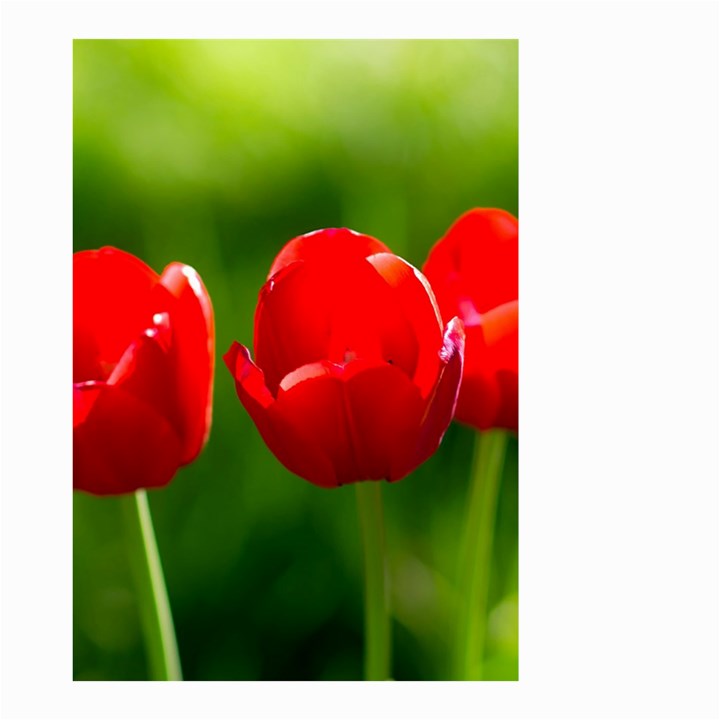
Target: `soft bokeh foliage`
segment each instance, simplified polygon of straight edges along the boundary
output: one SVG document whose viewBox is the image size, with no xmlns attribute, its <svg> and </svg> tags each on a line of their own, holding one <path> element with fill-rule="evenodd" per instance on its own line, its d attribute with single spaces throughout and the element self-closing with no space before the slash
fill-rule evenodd
<svg viewBox="0 0 720 720">
<path fill-rule="evenodd" d="M 251 346 L 256 299 L 275 254 L 291 237 L 320 227 L 347 226 L 377 237 L 416 266 L 421 266 L 430 247 L 461 213 L 474 206 L 501 207 L 517 215 L 517 43 L 513 41 L 76 41 L 74 49 L 74 250 L 116 245 L 157 268 L 177 259 L 199 270 L 215 307 L 218 358 L 235 338 Z M 324 491 L 293 476 L 274 459 L 236 399 L 230 375 L 217 373 L 212 434 L 204 453 L 163 491 L 149 493 L 186 679 L 360 679 L 362 670 L 362 566 L 353 487 Z M 447 678 L 457 563 L 474 432 L 453 423 L 436 455 L 398 485 L 383 485 L 392 582 L 395 679 Z M 147 671 L 116 501 L 76 493 L 74 509 L 74 674 L 76 679 L 143 679 Z M 517 443 L 512 440 L 500 496 L 490 603 L 488 678 L 517 678 Z"/>
</svg>

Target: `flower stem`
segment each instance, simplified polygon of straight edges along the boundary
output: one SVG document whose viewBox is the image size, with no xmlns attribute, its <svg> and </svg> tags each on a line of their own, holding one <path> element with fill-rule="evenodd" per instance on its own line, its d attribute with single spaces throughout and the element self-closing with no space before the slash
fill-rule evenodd
<svg viewBox="0 0 720 720">
<path fill-rule="evenodd" d="M 156 543 L 146 492 L 139 491 L 122 497 L 127 545 L 134 578 L 143 629 L 151 680 L 182 680 L 181 668 L 171 612 L 160 559 Z"/>
<path fill-rule="evenodd" d="M 454 678 L 460 680 L 478 680 L 482 678 L 488 608 L 488 595 L 492 558 L 494 527 L 498 493 L 504 464 L 507 435 L 505 431 L 495 429 L 478 433 L 475 440 L 472 468 L 470 493 L 462 551 L 460 556 L 459 601 L 455 642 Z"/>
<path fill-rule="evenodd" d="M 380 482 L 358 482 L 356 486 L 358 510 L 363 544 L 365 587 L 365 650 L 364 673 L 366 680 L 388 680 L 390 676 L 391 639 L 385 576 L 384 537 L 382 495 L 382 487 Z"/>
</svg>

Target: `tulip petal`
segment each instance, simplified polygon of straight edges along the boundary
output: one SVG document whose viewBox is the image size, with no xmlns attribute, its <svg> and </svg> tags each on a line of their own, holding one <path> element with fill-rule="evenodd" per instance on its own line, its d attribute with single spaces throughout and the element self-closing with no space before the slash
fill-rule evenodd
<svg viewBox="0 0 720 720">
<path fill-rule="evenodd" d="M 73 384 L 73 428 L 77 427 L 85 421 L 93 407 L 96 399 L 98 398 L 102 389 L 106 387 L 107 383 L 100 381 L 91 381 L 84 383 Z"/>
<path fill-rule="evenodd" d="M 105 380 L 127 347 L 143 329 L 152 326 L 151 296 L 158 281 L 158 274 L 133 255 L 114 248 L 104 247 L 99 250 L 78 252 L 73 255 L 73 382 Z"/>
<path fill-rule="evenodd" d="M 400 479 L 431 456 L 437 449 L 454 415 L 462 377 L 465 348 L 465 334 L 462 321 L 454 317 L 448 324 L 445 330 L 443 344 L 440 354 L 442 370 L 434 392 L 427 403 L 419 434 L 419 439 L 409 459 L 399 457 L 393 468 L 390 479 L 394 481 Z"/>
<path fill-rule="evenodd" d="M 382 253 L 371 256 L 367 260 L 381 276 L 392 290 L 387 300 L 396 303 L 411 325 L 418 346 L 416 367 L 412 377 L 423 397 L 427 397 L 434 386 L 439 370 L 437 349 L 442 342 L 443 328 L 440 313 L 431 288 L 426 278 L 413 266 L 401 258 L 389 253 Z"/>
<path fill-rule="evenodd" d="M 136 341 L 130 344 L 107 380 L 107 385 L 118 387 L 155 409 L 174 428 L 179 439 L 182 439 L 182 426 L 179 421 L 176 367 L 171 345 L 171 332 L 167 313 L 160 313 L 155 316 L 153 326 L 142 333 Z"/>
<path fill-rule="evenodd" d="M 156 315 L 155 324 L 129 345 L 106 382 L 90 382 L 74 384 L 73 400 L 74 448 L 77 460 L 74 465 L 74 481 L 77 488 L 98 494 L 129 492 L 141 487 L 161 486 L 169 481 L 180 463 L 179 454 L 181 430 L 175 422 L 178 415 L 175 370 L 170 350 L 171 335 L 167 313 Z M 142 428 L 142 437 L 138 436 L 137 428 Z"/>
<path fill-rule="evenodd" d="M 500 391 L 495 379 L 494 374 L 488 367 L 483 367 L 480 371 L 476 370 L 472 373 L 466 372 L 462 382 L 454 418 L 459 422 L 480 430 L 484 430 L 493 427 L 500 408 L 501 400 Z M 469 348 L 472 342 L 476 353 L 479 344 L 482 350 L 482 343 L 473 342 L 476 334 L 481 334 L 481 329 L 478 327 L 468 328 L 467 338 Z"/>
<path fill-rule="evenodd" d="M 74 386 L 73 475 L 73 488 L 100 495 L 116 494 L 132 492 L 140 488 L 159 487 L 169 483 L 179 466 L 181 445 L 176 431 L 156 409 L 121 387 L 98 383 L 85 383 Z"/>
<path fill-rule="evenodd" d="M 466 213 L 455 222 L 445 235 L 431 250 L 423 269 L 434 290 L 443 318 L 451 317 L 459 313 L 467 326 L 472 326 L 479 315 L 495 307 L 518 298 L 518 223 L 516 218 L 503 210 L 491 209 L 475 209 Z"/>
<path fill-rule="evenodd" d="M 466 362 L 464 376 L 456 412 L 456 420 L 482 430 L 494 427 L 503 427 L 517 431 L 518 365 L 518 302 L 514 300 L 484 314 L 480 324 L 467 329 Z"/>
<path fill-rule="evenodd" d="M 169 482 L 180 464 L 181 440 L 180 430 L 174 422 L 177 415 L 177 398 L 173 360 L 170 351 L 170 332 L 167 314 L 163 313 L 156 317 L 154 326 L 145 331 L 136 341 L 130 344 L 106 382 L 77 383 L 73 385 L 73 487 L 100 495 L 130 492 L 142 487 L 159 487 Z"/>
<path fill-rule="evenodd" d="M 485 345 L 492 350 L 492 359 L 496 371 L 507 370 L 518 374 L 518 336 L 519 304 L 516 300 L 494 308 L 483 315 L 481 323 Z"/>
<path fill-rule="evenodd" d="M 272 417 L 285 420 L 289 425 L 302 428 L 307 437 L 329 457 L 335 470 L 336 480 L 339 485 L 361 480 L 378 480 L 390 477 L 393 459 L 400 455 L 407 456 L 416 443 L 424 406 L 417 388 L 401 369 L 393 365 L 357 359 L 343 366 L 325 361 L 312 364 L 296 371 L 282 381 L 276 402 L 269 410 Z"/>
<path fill-rule="evenodd" d="M 366 367 L 350 365 L 346 369 L 343 379 L 351 437 L 355 453 L 357 470 L 356 479 L 393 479 L 393 468 L 397 457 L 407 457 L 417 444 L 425 404 L 417 386 L 396 366 L 386 364 Z"/>
<path fill-rule="evenodd" d="M 347 260 L 335 269 L 321 262 L 297 262 L 287 266 L 274 275 L 261 291 L 255 319 L 255 347 L 257 364 L 264 369 L 267 386 L 275 394 L 281 380 L 295 369 L 324 359 L 342 365 L 358 358 L 395 364 L 412 377 L 415 373 L 418 360 L 418 340 L 407 312 L 398 301 L 395 291 L 373 266 L 363 258 Z"/>
<path fill-rule="evenodd" d="M 303 366 L 282 380 L 276 400 L 265 385 L 261 371 L 250 359 L 246 348 L 235 342 L 224 358 L 235 378 L 238 395 L 269 448 L 289 470 L 317 485 L 331 487 L 361 480 L 391 479 L 393 463 L 399 455 L 408 460 L 414 455 L 425 405 L 417 388 L 402 370 L 389 364 L 376 364 L 360 359 L 343 366 L 324 361 Z"/>
<path fill-rule="evenodd" d="M 263 373 L 251 360 L 247 349 L 235 341 L 223 358 L 235 380 L 236 390 L 239 398 L 258 429 L 264 441 L 270 450 L 287 469 L 317 485 L 325 487 L 333 487 L 337 485 L 336 474 L 328 456 L 324 452 L 306 432 L 306 426 L 302 417 L 299 423 L 276 412 L 274 408 L 276 402 L 266 385 Z"/>
<path fill-rule="evenodd" d="M 332 257 L 332 264 L 341 263 L 347 259 L 359 260 L 376 253 L 390 252 L 388 248 L 380 241 L 370 236 L 362 234 L 346 228 L 329 228 L 311 232 L 295 238 L 286 244 L 277 256 L 272 265 L 268 277 L 268 280 L 283 268 L 297 261 L 317 261 L 326 265 Z"/>
<path fill-rule="evenodd" d="M 166 267 L 160 278 L 160 284 L 169 291 L 175 303 L 168 308 L 170 312 L 175 371 L 180 386 L 176 388 L 178 414 L 175 422 L 180 428 L 183 447 L 181 462 L 185 464 L 191 462 L 200 452 L 207 440 L 211 428 L 214 363 L 214 324 L 213 311 L 209 296 L 199 276 L 193 268 L 179 263 L 172 263 Z"/>
<path fill-rule="evenodd" d="M 326 361 L 307 365 L 302 371 L 303 379 L 297 373 L 294 378 L 300 381 L 286 383 L 287 390 L 280 390 L 275 403 L 269 408 L 269 415 L 275 427 L 291 427 L 295 429 L 295 437 L 285 440 L 284 445 L 297 458 L 308 454 L 308 447 L 319 450 L 320 454 L 328 459 L 333 470 L 333 486 L 346 484 L 359 478 L 358 464 L 349 422 L 343 383 L 341 379 L 342 368 Z"/>
<path fill-rule="evenodd" d="M 257 363 L 263 368 L 266 383 L 274 394 L 282 378 L 294 369 L 321 359 L 326 355 L 331 330 L 332 290 L 323 281 L 323 274 L 301 262 L 297 262 L 286 266 L 261 288 L 255 316 L 255 337 L 254 344 Z"/>
</svg>

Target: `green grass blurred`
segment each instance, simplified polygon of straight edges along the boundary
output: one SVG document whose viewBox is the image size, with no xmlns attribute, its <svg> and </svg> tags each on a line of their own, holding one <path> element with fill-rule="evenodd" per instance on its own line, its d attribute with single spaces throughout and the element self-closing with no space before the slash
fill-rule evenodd
<svg viewBox="0 0 720 720">
<path fill-rule="evenodd" d="M 212 434 L 203 454 L 165 489 L 148 493 L 171 601 L 185 678 L 198 680 L 359 679 L 362 673 L 362 564 L 353 487 L 324 491 L 288 473 L 267 449 L 235 395 L 233 383 L 220 358 L 234 339 L 250 346 L 256 297 L 276 252 L 292 237 L 317 228 L 343 225 L 376 236 L 415 265 L 421 266 L 430 247 L 462 212 L 474 206 L 500 207 L 517 214 L 518 57 L 516 41 L 242 41 L 76 41 L 74 47 L 74 250 L 111 244 L 136 254 L 158 271 L 175 259 L 196 267 L 210 292 L 215 309 L 218 353 Z M 392 587 L 395 679 L 447 679 L 457 572 L 474 432 L 453 423 L 436 455 L 399 484 L 383 485 Z M 146 666 L 117 501 L 74 493 L 74 679 L 144 679 Z M 490 596 L 487 678 L 518 678 L 517 441 L 511 440 L 500 496 Z"/>
</svg>

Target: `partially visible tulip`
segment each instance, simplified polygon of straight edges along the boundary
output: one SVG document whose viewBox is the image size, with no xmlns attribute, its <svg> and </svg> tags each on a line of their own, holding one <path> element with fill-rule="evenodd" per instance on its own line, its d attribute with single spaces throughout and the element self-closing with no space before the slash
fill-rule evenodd
<svg viewBox="0 0 720 720">
<path fill-rule="evenodd" d="M 435 299 L 425 276 L 376 239 L 345 229 L 324 229 L 293 239 L 279 253 L 261 290 L 255 316 L 255 365 L 245 347 L 235 342 L 223 358 L 235 380 L 237 393 L 269 448 L 288 469 L 318 486 L 331 487 L 368 479 L 400 480 L 435 452 L 452 417 L 462 372 L 464 337 L 462 322 L 451 318 L 444 331 Z"/>
<path fill-rule="evenodd" d="M 456 410 L 456 420 L 482 430 L 493 427 L 518 430 L 518 223 L 516 218 L 501 209 L 474 209 L 460 217 L 441 240 L 431 249 L 423 270 L 435 293 L 442 316 L 446 320 L 457 315 L 464 321 L 466 332 L 466 348 L 464 373 Z"/>
<path fill-rule="evenodd" d="M 189 266 L 171 262 L 160 276 L 134 255 L 107 246 L 99 250 L 76 252 L 73 258 L 73 487 L 98 495 L 120 494 L 168 484 L 180 466 L 193 462 L 207 441 L 211 423 L 214 362 L 214 325 L 211 301 L 198 274 Z"/>
</svg>

